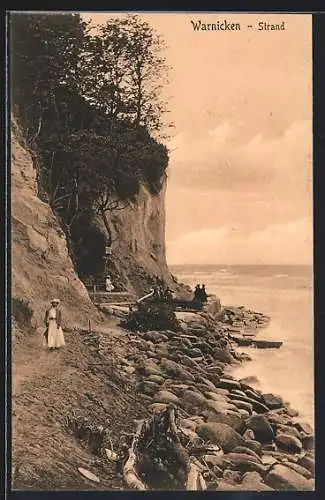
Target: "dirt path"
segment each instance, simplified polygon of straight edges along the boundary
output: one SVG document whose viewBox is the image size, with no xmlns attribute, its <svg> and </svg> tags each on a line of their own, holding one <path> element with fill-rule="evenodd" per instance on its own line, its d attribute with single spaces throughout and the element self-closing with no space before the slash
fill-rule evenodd
<svg viewBox="0 0 325 500">
<path fill-rule="evenodd" d="M 67 427 L 67 417 L 80 414 L 98 425 L 108 426 L 115 447 L 122 433 L 133 431 L 133 420 L 143 415 L 144 403 L 134 401 L 135 388 L 128 379 L 120 380 L 114 367 L 127 348 L 127 339 L 118 328 L 108 330 L 105 342 L 108 347 L 108 354 L 103 356 L 86 332 L 65 333 L 66 346 L 56 351 L 49 352 L 42 344 L 41 335 L 33 335 L 20 344 L 13 354 L 12 393 L 13 410 L 12 415 L 13 473 L 13 488 L 18 489 L 73 489 L 77 490 L 98 489 L 122 489 L 122 484 L 113 464 L 105 464 L 90 452 L 86 445 L 77 440 Z M 77 471 L 78 467 L 83 467 L 98 475 L 101 481 L 99 485 L 83 478 Z"/>
</svg>

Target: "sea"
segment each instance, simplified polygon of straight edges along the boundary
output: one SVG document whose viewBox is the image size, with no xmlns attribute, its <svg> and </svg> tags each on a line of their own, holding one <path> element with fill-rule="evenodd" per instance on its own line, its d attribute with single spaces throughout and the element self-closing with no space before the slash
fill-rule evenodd
<svg viewBox="0 0 325 500">
<path fill-rule="evenodd" d="M 259 382 L 254 386 L 262 391 L 279 395 L 293 408 L 299 412 L 299 417 L 314 427 L 314 340 L 313 317 L 313 270 L 311 266 L 241 265 L 222 266 L 218 265 L 181 265 L 168 267 L 178 280 L 193 287 L 197 284 L 205 284 L 207 293 L 214 294 L 220 298 L 222 305 L 242 306 L 272 317 L 269 326 L 258 331 L 258 339 L 281 340 L 284 344 L 278 349 L 256 349 L 249 347 L 237 349 L 249 354 L 252 359 L 234 370 L 233 375 L 239 378 L 250 376 L 256 376 Z"/>
</svg>

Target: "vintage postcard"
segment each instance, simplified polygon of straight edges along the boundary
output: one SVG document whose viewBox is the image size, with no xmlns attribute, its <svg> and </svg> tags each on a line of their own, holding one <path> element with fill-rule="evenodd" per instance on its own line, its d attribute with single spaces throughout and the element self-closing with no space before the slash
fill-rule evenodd
<svg viewBox="0 0 325 500">
<path fill-rule="evenodd" d="M 314 491 L 314 408 L 312 80 L 312 15 L 305 14 L 213 12 L 13 12 L 9 14 L 10 76 L 12 307 L 12 490 L 95 490 Z"/>
</svg>

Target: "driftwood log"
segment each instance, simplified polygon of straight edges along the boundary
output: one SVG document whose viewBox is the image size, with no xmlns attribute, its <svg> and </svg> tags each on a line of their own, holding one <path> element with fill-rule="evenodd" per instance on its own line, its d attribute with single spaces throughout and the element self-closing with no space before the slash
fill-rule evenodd
<svg viewBox="0 0 325 500">
<path fill-rule="evenodd" d="M 186 439 L 177 423 L 178 418 L 176 408 L 170 404 L 164 411 L 156 412 L 150 420 L 138 421 L 132 442 L 122 467 L 125 484 L 129 489 L 143 490 L 158 489 L 201 490 L 206 490 L 206 485 L 202 473 L 204 466 L 193 456 L 189 452 L 182 443 Z"/>
</svg>

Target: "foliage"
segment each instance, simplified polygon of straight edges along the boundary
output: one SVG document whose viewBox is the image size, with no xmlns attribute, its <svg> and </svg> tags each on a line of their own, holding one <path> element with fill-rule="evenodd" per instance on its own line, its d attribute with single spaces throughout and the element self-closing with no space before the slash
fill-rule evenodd
<svg viewBox="0 0 325 500">
<path fill-rule="evenodd" d="M 21 329 L 30 328 L 31 324 L 31 319 L 33 315 L 33 311 L 29 304 L 29 301 L 22 299 L 18 297 L 13 297 L 12 302 L 12 313 L 18 325 Z"/>
<path fill-rule="evenodd" d="M 28 145 L 37 151 L 40 159 L 39 184 L 46 193 L 53 210 L 59 215 L 69 240 L 75 224 L 84 216 L 99 215 L 110 232 L 107 216 L 112 211 L 120 209 L 135 201 L 141 183 L 146 183 L 153 194 L 159 194 L 168 163 L 168 149 L 151 136 L 153 132 L 158 133 L 163 129 L 163 116 L 167 110 L 160 96 L 161 87 L 167 68 L 164 58 L 160 55 L 164 43 L 150 26 L 134 15 L 110 19 L 93 34 L 88 24 L 83 22 L 79 14 L 12 13 L 11 18 L 12 90 L 13 103 L 23 126 Z"/>
<path fill-rule="evenodd" d="M 144 332 L 154 330 L 167 330 L 178 331 L 181 329 L 172 305 L 161 301 L 147 301 L 139 304 L 137 310 L 131 311 L 126 319 L 121 322 L 122 326 L 132 331 L 137 331 Z"/>
</svg>

